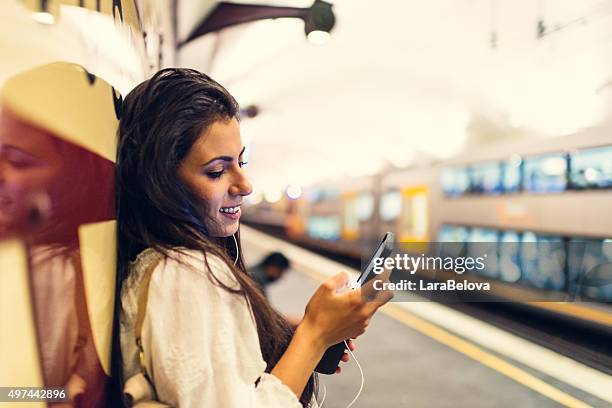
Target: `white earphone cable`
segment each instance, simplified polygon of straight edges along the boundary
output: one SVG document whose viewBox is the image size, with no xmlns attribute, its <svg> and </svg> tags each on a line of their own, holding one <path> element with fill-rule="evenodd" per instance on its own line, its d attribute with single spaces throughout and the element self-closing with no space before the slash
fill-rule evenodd
<svg viewBox="0 0 612 408">
<path fill-rule="evenodd" d="M 358 399 L 359 398 L 364 386 L 364 374 L 361 366 L 359 362 L 353 353 L 350 349 L 347 343 L 347 341 L 344 341 L 346 348 L 353 359 L 357 365 L 359 369 L 361 377 L 361 382 L 360 387 L 358 392 L 354 398 L 346 407 L 346 408 L 350 408 Z"/>
<path fill-rule="evenodd" d="M 345 408 L 350 408 L 357 401 L 361 394 L 364 386 L 364 374 L 361 366 L 359 362 L 349 347 L 347 341 L 343 341 L 350 355 L 357 365 L 359 369 L 361 377 L 361 382 L 359 390 L 352 401 Z M 319 408 L 323 408 L 323 406 L 326 396 L 327 391 L 324 383 L 322 383 L 323 389 L 323 396 L 321 402 L 317 404 Z"/>
<path fill-rule="evenodd" d="M 318 407 L 321 408 L 323 408 L 324 400 L 325 402 L 326 394 L 327 392 L 326 387 L 324 383 L 321 383 L 323 387 L 323 396 L 320 403 L 318 403 Z"/>
<path fill-rule="evenodd" d="M 239 248 L 235 234 L 232 234 L 232 236 L 234 240 L 236 248 L 236 256 L 234 261 L 234 265 L 236 265 L 238 261 L 239 257 Z"/>
</svg>

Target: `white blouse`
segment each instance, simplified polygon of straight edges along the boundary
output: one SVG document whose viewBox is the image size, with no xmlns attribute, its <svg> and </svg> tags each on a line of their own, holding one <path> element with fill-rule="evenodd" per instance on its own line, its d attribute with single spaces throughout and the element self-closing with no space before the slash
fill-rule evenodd
<svg viewBox="0 0 612 408">
<path fill-rule="evenodd" d="M 142 329 L 142 339 L 148 375 L 154 383 L 158 399 L 175 407 L 186 408 L 199 407 L 265 407 L 302 408 L 293 392 L 275 376 L 264 372 L 266 364 L 262 357 L 256 326 L 250 309 L 243 296 L 234 294 L 214 284 L 207 274 L 202 252 L 185 250 L 177 255 L 184 265 L 172 259 L 161 260 L 151 276 L 147 307 Z M 121 299 L 120 334 L 124 380 L 138 373 L 140 369 L 134 331 L 136 321 L 138 292 L 144 271 L 160 255 L 149 249 L 142 252 L 131 266 L 131 274 L 123 284 Z M 228 267 L 218 257 L 208 256 L 208 261 L 215 276 L 230 287 L 238 287 L 238 283 Z"/>
</svg>

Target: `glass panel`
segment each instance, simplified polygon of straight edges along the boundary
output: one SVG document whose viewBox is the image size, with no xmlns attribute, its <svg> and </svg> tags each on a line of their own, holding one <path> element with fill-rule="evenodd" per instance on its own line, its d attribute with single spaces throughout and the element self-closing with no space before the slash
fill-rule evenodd
<svg viewBox="0 0 612 408">
<path fill-rule="evenodd" d="M 340 237 L 340 218 L 336 216 L 314 216 L 309 219 L 307 230 L 309 236 L 314 239 L 335 240 Z"/>
<path fill-rule="evenodd" d="M 520 256 L 520 234 L 514 231 L 506 231 L 501 234 L 499 249 L 499 276 L 501 280 L 508 282 L 515 282 L 521 279 Z"/>
<path fill-rule="evenodd" d="M 573 238 L 568 244 L 568 261 L 569 289 L 571 293 L 575 293 L 580 298 L 588 298 L 601 301 L 612 301 L 612 239 L 585 239 Z"/>
<path fill-rule="evenodd" d="M 470 186 L 471 184 L 470 191 L 473 193 L 494 194 L 498 194 L 502 192 L 502 180 L 501 163 L 484 163 L 482 164 L 476 164 L 470 167 L 471 181 Z"/>
<path fill-rule="evenodd" d="M 502 182 L 503 186 L 503 191 L 507 193 L 517 192 L 520 190 L 521 174 L 520 175 L 522 161 L 518 160 L 516 161 L 508 161 L 503 164 L 503 178 Z"/>
<path fill-rule="evenodd" d="M 359 221 L 364 221 L 368 220 L 371 216 L 373 212 L 374 206 L 374 199 L 372 193 L 361 193 L 356 200 L 356 214 Z"/>
<path fill-rule="evenodd" d="M 398 191 L 392 191 L 384 194 L 381 199 L 380 208 L 380 216 L 383 221 L 390 221 L 398 217 L 401 212 L 402 206 L 402 194 Z"/>
<path fill-rule="evenodd" d="M 560 192 L 565 190 L 567 185 L 567 161 L 564 154 L 559 153 L 529 158 L 525 160 L 524 169 L 524 187 L 525 191 L 540 193 L 551 192 Z"/>
<path fill-rule="evenodd" d="M 440 256 L 447 257 L 453 257 L 462 256 L 465 251 L 465 244 L 468 240 L 469 236 L 469 229 L 465 227 L 446 224 L 440 228 L 438 236 L 438 241 L 440 244 Z M 458 243 L 462 243 L 464 245 L 458 245 Z"/>
<path fill-rule="evenodd" d="M 521 256 L 522 276 L 524 281 L 531 285 L 541 289 L 555 290 L 559 291 L 564 289 L 566 285 L 565 268 L 566 255 L 565 250 L 565 246 L 561 237 L 538 235 L 528 232 L 523 235 L 521 247 Z"/>
<path fill-rule="evenodd" d="M 575 153 L 570 156 L 570 180 L 572 188 L 581 189 L 601 189 L 612 188 L 612 146 L 581 150 Z"/>
<path fill-rule="evenodd" d="M 459 196 L 466 193 L 469 189 L 469 176 L 466 167 L 454 167 L 456 168 L 443 169 L 441 176 L 441 182 L 444 195 L 451 197 Z"/>
<path fill-rule="evenodd" d="M 498 235 L 498 230 L 487 228 L 473 228 L 469 236 L 468 249 L 468 256 L 475 258 L 484 256 L 485 269 L 479 273 L 488 277 L 498 277 L 498 266 L 499 260 L 497 255 Z"/>
</svg>

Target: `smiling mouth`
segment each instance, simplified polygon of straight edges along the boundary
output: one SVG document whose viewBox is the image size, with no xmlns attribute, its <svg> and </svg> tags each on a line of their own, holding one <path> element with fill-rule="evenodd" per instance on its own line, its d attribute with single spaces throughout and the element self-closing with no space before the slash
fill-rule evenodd
<svg viewBox="0 0 612 408">
<path fill-rule="evenodd" d="M 232 207 L 221 207 L 219 211 L 222 213 L 227 214 L 234 214 L 240 211 L 240 205 Z"/>
</svg>

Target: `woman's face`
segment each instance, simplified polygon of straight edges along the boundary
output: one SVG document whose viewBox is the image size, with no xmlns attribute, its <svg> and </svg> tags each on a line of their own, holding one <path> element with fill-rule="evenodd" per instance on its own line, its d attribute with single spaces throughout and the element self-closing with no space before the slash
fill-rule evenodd
<svg viewBox="0 0 612 408">
<path fill-rule="evenodd" d="M 31 214 L 32 207 L 42 199 L 48 199 L 47 195 L 49 190 L 61 171 L 62 165 L 62 159 L 51 137 L 40 130 L 17 119 L 5 109 L 0 109 L 0 236 L 3 232 L 17 232 L 28 225 L 29 221 L 27 217 Z"/>
<path fill-rule="evenodd" d="M 244 148 L 241 139 L 239 125 L 236 119 L 216 121 L 203 132 L 179 167 L 179 177 L 203 202 L 206 209 L 205 220 L 207 228 L 212 236 L 221 237 L 231 236 L 238 230 L 243 198 L 252 192 L 252 187 L 246 177 L 242 168 Z"/>
</svg>

